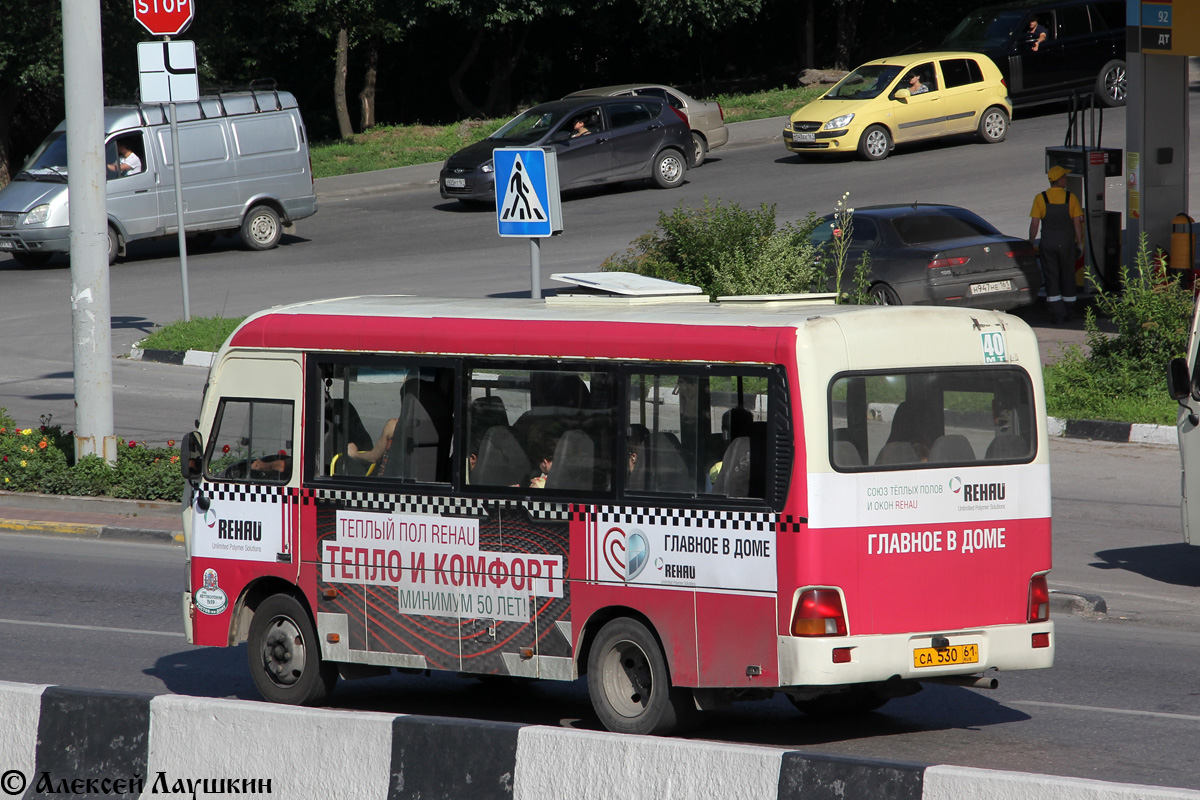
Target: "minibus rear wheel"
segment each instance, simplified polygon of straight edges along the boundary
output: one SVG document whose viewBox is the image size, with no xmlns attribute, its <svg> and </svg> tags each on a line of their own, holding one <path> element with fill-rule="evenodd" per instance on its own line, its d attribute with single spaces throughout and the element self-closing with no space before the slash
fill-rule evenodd
<svg viewBox="0 0 1200 800">
<path fill-rule="evenodd" d="M 254 612 L 248 635 L 248 655 L 252 679 L 263 697 L 270 702 L 293 705 L 318 705 L 332 690 L 338 678 L 337 664 L 322 660 L 315 629 L 307 610 L 294 596 L 276 593 L 263 601 Z"/>
<path fill-rule="evenodd" d="M 601 628 L 592 644 L 588 659 L 588 686 L 593 706 L 603 725 L 612 732 L 648 735 L 665 735 L 686 727 L 694 721 L 697 711 L 691 691 L 671 686 L 666 662 L 657 639 L 643 623 L 629 618 L 618 618 L 608 622 Z"/>
<path fill-rule="evenodd" d="M 260 205 L 252 208 L 243 221 L 240 234 L 243 243 L 249 248 L 255 250 L 269 250 L 277 246 L 282 234 L 282 228 L 279 215 L 273 208 L 265 205 Z"/>
</svg>

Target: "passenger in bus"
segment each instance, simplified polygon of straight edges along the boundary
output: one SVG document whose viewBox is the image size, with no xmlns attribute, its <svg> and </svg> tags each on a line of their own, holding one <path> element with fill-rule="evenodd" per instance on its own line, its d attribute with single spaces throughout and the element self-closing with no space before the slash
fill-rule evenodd
<svg viewBox="0 0 1200 800">
<path fill-rule="evenodd" d="M 347 447 L 347 454 L 360 461 L 376 464 L 375 474 L 381 474 L 386 464 L 398 418 L 391 418 L 385 423 L 382 433 L 370 450 L 361 451 L 352 441 Z"/>
<path fill-rule="evenodd" d="M 726 452 L 730 443 L 739 438 L 749 436 L 753 425 L 753 413 L 744 407 L 739 406 L 723 412 L 721 424 L 722 428 L 722 436 L 726 444 Z M 706 491 L 711 493 L 714 486 L 719 485 L 719 477 L 725 462 L 724 452 L 722 457 L 711 466 L 708 472 Z"/>
<path fill-rule="evenodd" d="M 558 437 L 554 435 L 547 429 L 537 429 L 531 435 L 530 451 L 538 472 L 528 480 L 528 488 L 540 489 L 544 488 L 552 468 Z"/>
</svg>

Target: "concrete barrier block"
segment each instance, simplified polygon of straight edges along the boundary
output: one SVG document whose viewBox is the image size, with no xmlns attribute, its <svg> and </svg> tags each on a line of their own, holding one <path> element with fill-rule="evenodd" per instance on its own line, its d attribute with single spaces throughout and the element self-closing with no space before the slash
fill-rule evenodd
<svg viewBox="0 0 1200 800">
<path fill-rule="evenodd" d="M 626 800 L 693 800 L 697 798 L 720 798 L 724 800 L 776 800 L 783 752 L 759 747 L 532 726 L 520 729 L 518 740 L 514 800 L 610 800 L 616 796 Z"/>
<path fill-rule="evenodd" d="M 63 794 L 62 781 L 72 786 L 75 781 L 108 781 L 109 789 L 103 789 L 106 796 L 131 800 L 138 797 L 137 780 L 145 774 L 147 761 L 147 737 L 150 695 L 51 686 L 42 691 L 37 733 L 36 771 L 39 782 L 43 777 L 51 783 L 42 790 L 30 777 L 36 791 L 32 796 Z"/>
<path fill-rule="evenodd" d="M 150 798 L 160 771 L 173 791 L 177 780 L 212 780 L 208 790 L 196 791 L 196 798 L 227 796 L 216 780 L 270 781 L 270 796 L 290 798 L 387 798 L 394 714 L 311 709 L 265 703 L 163 695 L 150 702 L 149 760 L 144 798 Z"/>
<path fill-rule="evenodd" d="M 3 759 L 0 763 L 0 771 L 17 770 L 28 778 L 34 774 L 36 763 L 36 746 L 42 693 L 47 687 L 43 685 L 33 685 L 0 681 L 0 755 Z M 0 786 L 0 791 L 17 786 L 13 786 Z"/>
<path fill-rule="evenodd" d="M 922 800 L 924 765 L 848 757 L 819 755 L 792 751 L 784 753 L 780 774 L 778 800 L 846 800 L 850 798 L 869 798 L 873 800 Z"/>
<path fill-rule="evenodd" d="M 968 797 L 974 800 L 1010 800 L 1015 797 L 1026 800 L 1200 800 L 1200 791 L 1115 783 L 1086 779 L 951 766 L 932 766 L 925 770 L 923 800 L 961 800 Z"/>
<path fill-rule="evenodd" d="M 391 768 L 392 785 L 387 800 L 509 800 L 512 796 L 520 724 L 449 718 L 401 716 L 394 719 Z"/>
</svg>

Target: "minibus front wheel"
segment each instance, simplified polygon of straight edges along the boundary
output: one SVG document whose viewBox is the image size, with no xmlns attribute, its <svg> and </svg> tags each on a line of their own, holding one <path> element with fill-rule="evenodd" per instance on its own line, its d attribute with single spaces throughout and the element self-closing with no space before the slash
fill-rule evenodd
<svg viewBox="0 0 1200 800">
<path fill-rule="evenodd" d="M 322 660 L 315 629 L 307 609 L 292 595 L 276 594 L 267 598 L 255 609 L 248 633 L 248 656 L 252 679 L 264 698 L 271 702 L 293 705 L 315 705 L 321 703 L 334 687 L 338 676 L 336 664 Z"/>
<path fill-rule="evenodd" d="M 588 659 L 588 687 L 593 706 L 603 725 L 610 731 L 646 735 L 665 735 L 684 727 L 693 721 L 697 713 L 695 702 L 691 692 L 671 685 L 666 662 L 657 638 L 643 623 L 629 618 L 618 618 L 610 621 L 601 628 L 592 644 Z"/>
</svg>

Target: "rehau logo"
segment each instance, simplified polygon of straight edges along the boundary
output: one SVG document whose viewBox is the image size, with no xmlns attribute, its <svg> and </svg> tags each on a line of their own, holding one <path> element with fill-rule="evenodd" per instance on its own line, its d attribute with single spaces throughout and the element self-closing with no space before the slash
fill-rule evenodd
<svg viewBox="0 0 1200 800">
<path fill-rule="evenodd" d="M 253 541 L 262 541 L 262 525 L 261 521 L 243 520 L 230 520 L 222 519 L 217 523 L 218 539 Z"/>
<path fill-rule="evenodd" d="M 1005 483 L 995 483 L 967 484 L 962 485 L 963 493 L 963 500 L 967 502 L 981 502 L 1001 500 L 1005 500 Z"/>
</svg>

